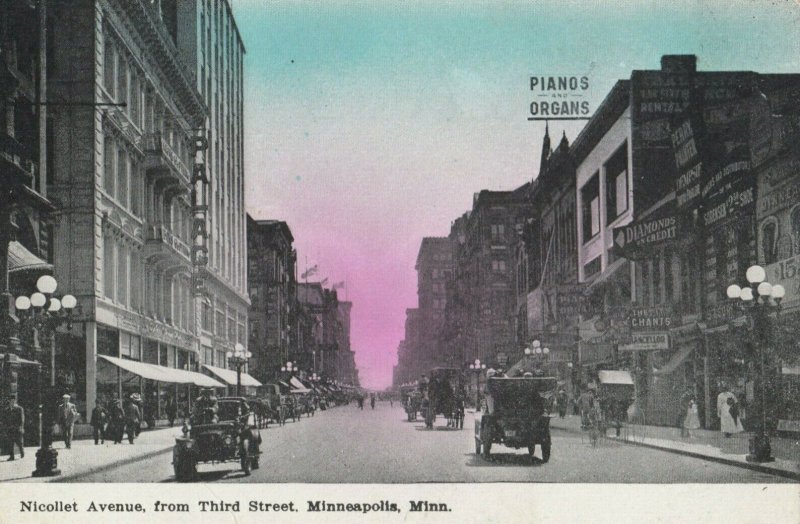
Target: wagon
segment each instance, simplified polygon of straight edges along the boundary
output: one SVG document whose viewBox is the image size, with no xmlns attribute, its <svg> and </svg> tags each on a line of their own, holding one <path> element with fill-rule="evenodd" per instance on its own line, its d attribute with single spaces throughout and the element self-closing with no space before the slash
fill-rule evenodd
<svg viewBox="0 0 800 524">
<path fill-rule="evenodd" d="M 556 377 L 526 377 L 522 378 L 490 377 L 486 383 L 485 409 L 480 418 L 475 421 L 475 445 L 476 455 L 483 454 L 484 458 L 490 459 L 492 444 L 500 444 L 517 449 L 525 447 L 533 458 L 536 445 L 541 446 L 542 462 L 548 462 L 551 455 L 550 418 L 543 395 L 555 389 L 557 382 Z"/>
<path fill-rule="evenodd" d="M 464 380 L 461 370 L 454 368 L 446 368 L 440 367 L 430 370 L 430 379 L 427 385 L 426 398 L 427 402 L 422 404 L 425 415 L 425 424 L 427 428 L 432 429 L 437 415 L 444 415 L 448 420 L 450 426 L 463 427 L 464 406 L 463 397 Z"/>
</svg>

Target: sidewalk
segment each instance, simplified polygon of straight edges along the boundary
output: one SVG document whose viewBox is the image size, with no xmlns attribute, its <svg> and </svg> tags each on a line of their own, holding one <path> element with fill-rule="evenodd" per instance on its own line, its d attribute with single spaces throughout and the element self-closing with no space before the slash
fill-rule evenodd
<svg viewBox="0 0 800 524">
<path fill-rule="evenodd" d="M 644 446 L 703 459 L 737 466 L 794 479 L 800 481 L 800 441 L 786 438 L 771 438 L 772 455 L 776 461 L 767 463 L 749 463 L 745 458 L 748 452 L 750 434 L 746 433 L 736 434 L 726 439 L 719 431 L 703 430 L 693 430 L 688 438 L 680 436 L 680 429 L 671 427 L 632 425 L 624 424 L 620 436 L 616 438 L 614 429 L 610 428 L 607 433 L 609 439 L 619 440 L 630 444 Z M 557 417 L 551 418 L 551 428 L 577 433 L 582 433 L 580 426 L 580 416 L 570 415 L 563 419 Z"/>
<path fill-rule="evenodd" d="M 91 472 L 115 467 L 161 454 L 167 454 L 172 448 L 175 437 L 181 435 L 181 426 L 170 427 L 142 431 L 132 446 L 125 439 L 122 444 L 115 445 L 107 440 L 104 444 L 95 445 L 92 439 L 73 440 L 71 449 L 65 449 L 63 440 L 55 440 L 54 447 L 58 452 L 58 467 L 61 471 L 61 475 L 52 477 L 33 478 L 31 473 L 35 470 L 37 446 L 29 446 L 25 448 L 25 456 L 22 460 L 17 453 L 15 461 L 7 461 L 8 455 L 0 456 L 0 482 L 39 482 L 68 481 L 72 478 Z M 171 460 L 170 456 L 163 460 Z"/>
</svg>

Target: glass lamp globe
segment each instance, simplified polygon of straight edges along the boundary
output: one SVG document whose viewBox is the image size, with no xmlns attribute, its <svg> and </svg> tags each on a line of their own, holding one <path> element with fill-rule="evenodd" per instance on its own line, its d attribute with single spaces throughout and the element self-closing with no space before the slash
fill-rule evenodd
<svg viewBox="0 0 800 524">
<path fill-rule="evenodd" d="M 770 283 L 766 282 L 762 282 L 758 285 L 757 290 L 758 294 L 763 297 L 767 297 L 771 295 L 772 289 L 772 287 Z"/>
<path fill-rule="evenodd" d="M 16 298 L 15 303 L 15 309 L 22 311 L 28 310 L 31 306 L 31 300 L 26 296 L 21 296 Z"/>
<path fill-rule="evenodd" d="M 472 370 L 476 369 L 475 368 L 474 362 L 473 364 L 471 364 L 470 363 L 469 368 Z"/>
<path fill-rule="evenodd" d="M 746 278 L 750 284 L 754 284 L 763 282 L 766 277 L 765 269 L 758 265 L 752 265 L 746 272 Z"/>
<path fill-rule="evenodd" d="M 526 356 L 531 354 L 531 349 L 530 347 L 526 347 L 524 350 L 524 352 Z"/>
<path fill-rule="evenodd" d="M 771 294 L 772 298 L 777 299 L 782 299 L 785 295 L 785 289 L 782 285 L 778 284 L 773 286 L 772 287 Z"/>
<path fill-rule="evenodd" d="M 61 309 L 62 305 L 60 300 L 57 298 L 52 298 L 51 297 L 50 302 L 48 309 L 49 312 L 57 312 Z"/>
<path fill-rule="evenodd" d="M 46 302 L 46 298 L 44 294 L 37 292 L 31 295 L 30 301 L 32 306 L 37 307 L 43 307 Z"/>
<path fill-rule="evenodd" d="M 541 344 L 539 340 L 534 340 L 532 344 L 533 349 L 541 347 Z"/>
<path fill-rule="evenodd" d="M 545 347 L 543 350 L 543 352 L 545 355 L 549 354 L 550 351 L 549 348 Z"/>
<path fill-rule="evenodd" d="M 252 357 L 252 353 L 248 351 L 246 351 L 245 354 L 245 358 L 250 359 Z"/>
<path fill-rule="evenodd" d="M 70 310 L 75 308 L 77 304 L 77 300 L 73 295 L 69 294 L 62 297 L 61 301 L 62 305 L 65 309 Z"/>
<path fill-rule="evenodd" d="M 731 299 L 740 298 L 742 290 L 742 288 L 735 284 L 729 285 L 726 291 L 727 297 Z"/>
<path fill-rule="evenodd" d="M 231 359 L 233 357 L 233 353 L 231 351 L 227 351 L 226 353 L 226 357 L 227 359 Z"/>
<path fill-rule="evenodd" d="M 36 287 L 41 293 L 50 294 L 54 293 L 57 287 L 57 282 L 55 278 L 49 275 L 43 275 L 37 280 Z"/>
<path fill-rule="evenodd" d="M 741 292 L 740 299 L 747 302 L 753 300 L 753 293 L 751 288 L 743 288 Z"/>
<path fill-rule="evenodd" d="M 537 346 L 535 349 L 535 353 L 538 355 L 540 355 L 542 352 L 542 348 L 541 348 Z"/>
</svg>

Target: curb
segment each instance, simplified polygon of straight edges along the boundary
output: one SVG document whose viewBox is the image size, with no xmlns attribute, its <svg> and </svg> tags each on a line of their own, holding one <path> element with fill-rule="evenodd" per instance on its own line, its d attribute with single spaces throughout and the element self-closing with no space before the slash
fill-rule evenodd
<svg viewBox="0 0 800 524">
<path fill-rule="evenodd" d="M 115 461 L 77 473 L 56 477 L 46 482 L 70 482 L 75 481 L 85 476 L 99 473 L 119 467 L 131 464 L 143 460 L 145 460 L 167 453 L 173 449 L 173 445 L 168 447 L 148 452 L 144 454 Z"/>
<path fill-rule="evenodd" d="M 767 466 L 756 463 L 742 462 L 737 460 L 711 456 L 700 453 L 641 442 L 623 439 L 611 439 L 615 442 L 649 448 L 676 454 L 742 468 L 791 479 L 792 480 L 800 481 L 800 472 L 797 473 Z M 581 434 L 581 430 L 552 426 L 551 429 L 557 429 L 568 433 Z"/>
</svg>

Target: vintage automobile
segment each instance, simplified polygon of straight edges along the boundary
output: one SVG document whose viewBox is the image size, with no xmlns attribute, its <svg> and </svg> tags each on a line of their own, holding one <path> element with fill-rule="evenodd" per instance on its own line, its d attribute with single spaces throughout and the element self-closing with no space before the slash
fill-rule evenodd
<svg viewBox="0 0 800 524">
<path fill-rule="evenodd" d="M 490 377 L 487 381 L 485 395 L 485 406 L 482 416 L 476 419 L 475 428 L 475 445 L 476 455 L 483 453 L 483 458 L 490 459 L 492 444 L 496 443 L 517 449 L 526 446 L 532 458 L 537 444 L 541 447 L 542 462 L 548 462 L 551 453 L 550 418 L 543 395 L 556 387 L 557 381 L 556 377 Z"/>
<path fill-rule="evenodd" d="M 457 428 L 459 417 L 462 421 L 460 426 L 463 427 L 463 392 L 464 384 L 463 375 L 460 369 L 439 367 L 430 370 L 430 378 L 425 389 L 427 403 L 422 407 L 425 414 L 425 424 L 427 428 L 432 429 L 437 415 L 442 415 L 446 417 L 450 426 L 455 420 Z"/>
<path fill-rule="evenodd" d="M 233 461 L 239 462 L 244 473 L 249 476 L 251 469 L 259 469 L 261 436 L 257 428 L 250 425 L 250 412 L 247 399 L 240 397 L 228 397 L 218 399 L 216 405 L 216 413 L 208 423 L 184 424 L 182 437 L 177 437 L 173 452 L 173 464 L 175 476 L 178 481 L 192 481 L 197 475 L 197 463 L 219 463 Z"/>
</svg>

